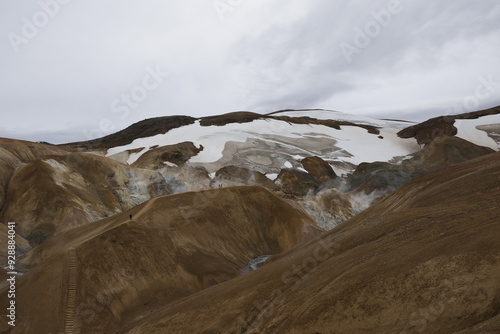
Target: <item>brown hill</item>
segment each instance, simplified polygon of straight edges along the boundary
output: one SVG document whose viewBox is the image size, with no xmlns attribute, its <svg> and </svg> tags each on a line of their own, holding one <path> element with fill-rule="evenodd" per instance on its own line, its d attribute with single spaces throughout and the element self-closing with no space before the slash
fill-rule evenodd
<svg viewBox="0 0 500 334">
<path fill-rule="evenodd" d="M 69 151 L 53 145 L 32 142 L 12 139 L 0 138 L 0 147 L 6 151 L 7 151 L 13 156 L 23 162 L 27 162 L 45 158 L 52 156 L 58 156 L 67 154 Z"/>
<path fill-rule="evenodd" d="M 168 194 L 168 190 L 164 179 L 158 172 L 130 167 L 110 159 L 86 153 L 68 153 L 64 157 L 56 156 L 49 159 L 37 160 L 27 163 L 16 169 L 11 178 L 7 190 L 7 198 L 1 217 L 6 221 L 15 221 L 18 225 L 18 233 L 33 244 L 38 244 L 48 238 L 62 231 L 113 215 L 133 207 L 153 197 Z"/>
<path fill-rule="evenodd" d="M 298 244 L 316 237 L 320 232 L 311 219 L 285 202 L 262 188 L 254 187 L 235 187 L 187 193 L 156 198 L 122 214 L 74 229 L 48 240 L 28 254 L 23 261 L 24 265 L 33 268 L 17 281 L 18 314 L 22 315 L 10 333 L 54 333 L 65 332 L 98 333 L 111 333 L 128 322 L 146 315 L 159 306 L 172 303 L 200 290 L 238 276 L 250 259 L 260 255 L 276 254 L 290 249 Z M 5 305 L 5 291 L 0 291 L 0 305 Z M 2 325 L 0 333 L 7 328 Z M 129 215 L 133 215 L 133 220 L 129 220 Z"/>
<path fill-rule="evenodd" d="M 500 154 L 496 153 L 440 170 L 413 181 L 355 217 L 324 235 L 319 239 L 300 246 L 282 255 L 259 270 L 201 291 L 160 310 L 117 333 L 315 333 L 459 333 L 499 333 L 500 328 L 500 225 L 497 220 L 500 215 Z"/>
<path fill-rule="evenodd" d="M 5 202 L 7 185 L 15 169 L 22 164 L 41 159 L 53 156 L 62 156 L 67 155 L 68 151 L 55 147 L 55 146 L 19 140 L 0 138 L 0 212 Z"/>
<path fill-rule="evenodd" d="M 8 235 L 8 229 L 6 224 L 0 224 L 0 239 L 2 242 L 0 245 L 0 266 L 2 267 L 6 266 L 8 258 L 7 259 L 8 253 L 8 245 L 7 240 L 9 240 Z M 15 249 L 17 257 L 21 257 L 24 253 L 28 252 L 31 248 L 27 240 L 26 240 L 16 233 L 15 236 Z"/>
<path fill-rule="evenodd" d="M 477 158 L 495 152 L 493 149 L 487 147 L 479 146 L 463 139 L 457 137 L 441 136 L 427 145 L 420 151 L 414 154 L 412 158 L 402 162 L 403 167 L 407 170 L 428 171 L 433 171 L 448 166 Z"/>
</svg>

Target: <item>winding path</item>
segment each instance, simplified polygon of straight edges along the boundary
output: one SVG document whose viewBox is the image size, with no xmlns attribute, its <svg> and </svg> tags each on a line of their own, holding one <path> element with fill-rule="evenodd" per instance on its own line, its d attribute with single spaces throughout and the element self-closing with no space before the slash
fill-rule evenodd
<svg viewBox="0 0 500 334">
<path fill-rule="evenodd" d="M 159 197 L 154 197 L 156 198 L 151 198 L 151 199 L 147 201 L 143 208 L 137 213 L 135 215 L 133 218 L 133 220 L 137 220 L 135 219 L 141 216 L 150 209 L 153 204 Z"/>
</svg>

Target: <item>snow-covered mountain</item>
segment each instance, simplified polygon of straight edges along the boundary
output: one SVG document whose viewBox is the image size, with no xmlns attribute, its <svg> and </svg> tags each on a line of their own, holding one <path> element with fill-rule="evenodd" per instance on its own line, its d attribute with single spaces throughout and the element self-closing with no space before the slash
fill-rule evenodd
<svg viewBox="0 0 500 334">
<path fill-rule="evenodd" d="M 191 164 L 204 166 L 209 172 L 214 172 L 226 165 L 250 167 L 266 174 L 277 174 L 283 168 L 301 167 L 300 160 L 309 156 L 318 156 L 330 163 L 339 174 L 362 162 L 387 161 L 416 152 L 421 149 L 414 139 L 402 139 L 397 136 L 397 132 L 412 123 L 397 121 L 383 121 L 326 110 L 300 110 L 274 113 L 271 116 L 284 116 L 290 119 L 262 118 L 244 123 L 229 123 L 222 125 L 201 126 L 201 119 L 192 124 L 173 129 L 164 134 L 160 134 L 150 137 L 135 139 L 131 144 L 110 148 L 105 156 L 121 159 L 125 157 L 127 163 L 132 164 L 146 152 L 158 146 L 173 145 L 188 141 L 193 142 L 196 147 L 202 146 L 203 150 L 187 161 Z M 340 125 L 338 129 L 322 124 L 314 124 L 306 121 L 301 124 L 293 123 L 289 120 L 307 118 L 318 120 L 333 120 L 353 123 L 348 125 Z M 367 125 L 375 128 L 379 131 L 371 131 L 355 125 Z M 133 152 L 124 156 L 123 152 Z"/>
<path fill-rule="evenodd" d="M 395 120 L 379 120 L 327 110 L 287 110 L 264 115 L 246 112 L 239 112 L 197 119 L 187 116 L 171 116 L 141 121 L 120 132 L 94 141 L 56 146 L 5 139 L 0 141 L 0 208 L 5 219 L 17 220 L 22 237 L 39 241 L 66 230 L 122 212 L 156 196 L 240 185 L 254 185 L 264 187 L 286 198 L 293 197 L 313 215 L 321 228 L 330 229 L 411 180 L 433 170 L 488 154 L 499 149 L 500 117 L 497 110 L 437 118 L 418 124 Z"/>
<path fill-rule="evenodd" d="M 394 120 L 380 120 L 328 110 L 290 110 L 277 112 L 254 119 L 248 122 L 229 121 L 213 125 L 203 125 L 203 119 L 198 119 L 194 123 L 178 127 L 157 135 L 135 139 L 130 144 L 112 147 L 107 150 L 106 156 L 132 165 L 147 152 L 163 146 L 174 145 L 184 142 L 191 142 L 202 150 L 196 155 L 191 157 L 187 162 L 194 166 L 202 166 L 212 173 L 227 165 L 250 168 L 274 177 L 284 168 L 302 168 L 300 161 L 308 156 L 318 156 L 330 163 L 338 175 L 352 171 L 355 166 L 363 162 L 388 161 L 397 161 L 422 149 L 415 138 L 401 138 L 398 134 L 400 130 L 415 124 L 410 122 Z M 500 114 L 469 120 L 457 120 L 458 136 L 478 145 L 485 146 L 498 150 L 500 146 L 480 126 L 500 123 Z M 339 123 L 338 130 L 325 121 L 335 121 Z M 168 166 L 172 162 L 165 161 Z"/>
</svg>

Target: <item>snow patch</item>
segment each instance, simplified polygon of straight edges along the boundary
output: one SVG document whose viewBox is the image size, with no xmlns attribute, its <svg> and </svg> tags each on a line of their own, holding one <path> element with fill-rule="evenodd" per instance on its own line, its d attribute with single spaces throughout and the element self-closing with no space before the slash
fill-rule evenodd
<svg viewBox="0 0 500 334">
<path fill-rule="evenodd" d="M 265 176 L 272 181 L 276 180 L 278 176 L 278 174 L 274 173 L 268 173 L 270 174 L 266 174 Z"/>
<path fill-rule="evenodd" d="M 178 165 L 174 163 L 168 161 L 164 161 L 163 163 L 168 166 L 171 167 L 178 167 Z"/>
<path fill-rule="evenodd" d="M 341 115 L 343 119 L 379 126 L 386 125 L 379 130 L 384 139 L 377 139 L 378 135 L 368 133 L 366 129 L 352 126 L 341 126 L 341 130 L 317 124 L 292 124 L 278 120 L 257 120 L 247 123 L 233 123 L 222 126 L 201 126 L 199 120 L 192 124 L 173 129 L 164 134 L 160 134 L 150 137 L 136 139 L 131 144 L 110 148 L 105 156 L 115 156 L 125 151 L 143 148 L 140 152 L 133 153 L 127 158 L 127 163 L 131 164 L 147 151 L 146 147 L 173 145 L 187 141 L 193 142 L 196 147 L 203 146 L 203 150 L 189 160 L 190 164 L 210 164 L 222 160 L 224 150 L 229 143 L 244 143 L 249 140 L 258 139 L 270 143 L 274 143 L 283 150 L 275 153 L 285 153 L 297 160 L 303 160 L 303 155 L 298 155 L 296 151 L 303 151 L 305 156 L 317 155 L 325 160 L 349 162 L 356 165 L 362 162 L 388 161 L 397 156 L 405 156 L 415 152 L 420 149 L 415 139 L 401 139 L 396 135 L 399 130 L 394 121 L 381 121 L 329 111 L 330 119 L 336 119 L 340 117 L 330 117 Z M 308 116 L 315 117 L 309 111 L 293 112 L 297 116 Z M 317 144 L 329 140 L 333 143 L 320 149 Z M 272 159 L 275 152 L 264 152 Z M 290 169 L 293 164 L 289 162 L 285 166 Z"/>
<path fill-rule="evenodd" d="M 263 266 L 264 264 L 268 259 L 272 255 L 262 255 L 251 259 L 246 267 L 242 269 L 241 274 L 245 274 L 249 272 L 253 271 Z"/>
<path fill-rule="evenodd" d="M 497 151 L 500 150 L 500 145 L 484 131 L 477 129 L 478 126 L 494 124 L 500 124 L 500 114 L 492 115 L 481 117 L 477 119 L 456 119 L 454 125 L 458 130 L 456 136 L 463 139 L 473 143 L 477 145 L 489 147 Z"/>
</svg>

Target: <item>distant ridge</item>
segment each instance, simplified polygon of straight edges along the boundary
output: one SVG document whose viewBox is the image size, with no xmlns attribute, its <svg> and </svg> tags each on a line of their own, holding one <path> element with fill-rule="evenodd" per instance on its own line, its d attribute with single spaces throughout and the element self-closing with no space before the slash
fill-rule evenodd
<svg viewBox="0 0 500 334">
<path fill-rule="evenodd" d="M 436 117 L 409 127 L 398 132 L 398 136 L 402 138 L 416 138 L 419 144 L 429 144 L 434 138 L 446 135 L 451 136 L 457 135 L 458 129 L 454 126 L 455 120 L 468 120 L 475 119 L 486 116 L 500 114 L 500 106 L 489 109 L 478 111 L 454 115 Z"/>
<path fill-rule="evenodd" d="M 363 128 L 371 133 L 378 134 L 377 126 L 362 124 L 357 124 L 349 121 L 345 121 L 318 119 L 306 116 L 302 117 L 278 116 L 272 116 L 270 115 L 286 111 L 284 110 L 264 115 L 247 111 L 240 111 L 228 113 L 220 115 L 197 118 L 189 116 L 169 116 L 147 119 L 133 124 L 125 129 L 98 139 L 62 144 L 58 146 L 80 150 L 91 150 L 108 149 L 112 147 L 128 145 L 138 138 L 151 137 L 159 134 L 163 134 L 173 129 L 192 124 L 199 120 L 201 126 L 221 126 L 233 123 L 247 123 L 261 119 L 271 119 L 284 121 L 295 124 L 319 124 L 338 129 L 342 126 L 355 126 Z M 319 110 L 317 109 L 305 109 L 308 110 Z"/>
</svg>

